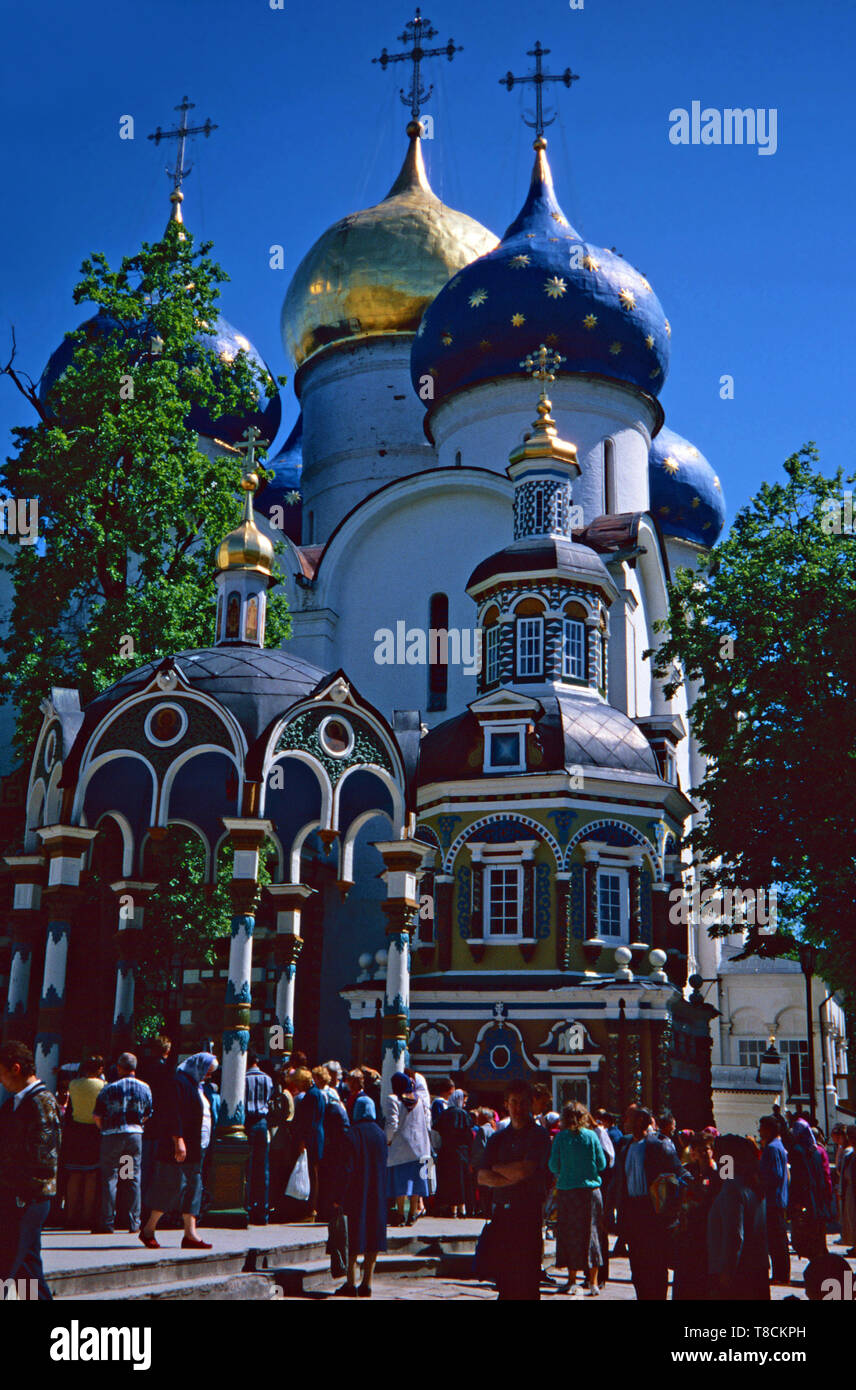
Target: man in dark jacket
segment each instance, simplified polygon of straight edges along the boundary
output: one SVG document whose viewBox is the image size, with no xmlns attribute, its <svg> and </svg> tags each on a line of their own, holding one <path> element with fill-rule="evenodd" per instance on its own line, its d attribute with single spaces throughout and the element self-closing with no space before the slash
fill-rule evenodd
<svg viewBox="0 0 856 1390">
<path fill-rule="evenodd" d="M 52 1296 L 44 1276 L 41 1255 L 41 1234 L 56 1188 L 60 1138 L 59 1115 L 54 1097 L 36 1075 L 33 1054 L 24 1043 L 9 1041 L 0 1046 L 0 1083 L 10 1094 L 0 1109 L 0 1280 L 26 1280 L 28 1292 L 34 1282 L 37 1287 L 39 1300 L 50 1300 Z"/>
<path fill-rule="evenodd" d="M 655 1208 L 650 1189 L 655 1180 L 665 1173 L 681 1174 L 681 1166 L 673 1146 L 665 1142 L 652 1132 L 653 1117 L 649 1111 L 637 1107 L 632 1116 L 633 1130 L 632 1139 L 616 1156 L 616 1198 L 620 1213 L 621 1227 L 629 1248 L 631 1274 L 638 1301 L 666 1300 L 668 1289 L 667 1243 L 663 1223 Z"/>
</svg>

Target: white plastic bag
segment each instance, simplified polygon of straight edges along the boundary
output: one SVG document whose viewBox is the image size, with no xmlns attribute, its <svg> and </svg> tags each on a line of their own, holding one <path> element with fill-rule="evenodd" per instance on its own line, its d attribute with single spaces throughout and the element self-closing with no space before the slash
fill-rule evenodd
<svg viewBox="0 0 856 1390">
<path fill-rule="evenodd" d="M 305 1149 L 299 1156 L 289 1178 L 285 1195 L 298 1201 L 308 1201 L 311 1189 L 307 1154 Z"/>
</svg>

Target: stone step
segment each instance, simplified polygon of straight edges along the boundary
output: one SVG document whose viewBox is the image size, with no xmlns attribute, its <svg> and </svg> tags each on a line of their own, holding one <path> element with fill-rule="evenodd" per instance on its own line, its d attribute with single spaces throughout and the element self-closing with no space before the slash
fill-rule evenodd
<svg viewBox="0 0 856 1390">
<path fill-rule="evenodd" d="M 252 1248 L 247 1250 L 198 1252 L 182 1251 L 179 1245 L 164 1248 L 162 1254 L 154 1258 L 140 1246 L 139 1254 L 117 1262 L 89 1265 L 70 1270 L 54 1271 L 47 1277 L 54 1299 L 67 1299 L 91 1295 L 103 1298 L 117 1297 L 133 1288 L 192 1283 L 215 1279 L 225 1280 L 248 1273 L 262 1272 L 265 1267 L 264 1261 L 273 1257 L 276 1265 L 294 1260 L 315 1259 L 324 1255 L 325 1240 L 308 1239 L 299 1246 L 284 1246 L 262 1251 Z"/>
<path fill-rule="evenodd" d="M 329 1257 L 269 1271 L 287 1298 L 331 1293 L 344 1282 L 342 1277 L 331 1276 Z M 375 1267 L 377 1275 L 401 1275 L 428 1277 L 436 1274 L 442 1262 L 442 1256 L 430 1254 L 387 1253 L 379 1256 Z"/>
<path fill-rule="evenodd" d="M 57 1300 L 70 1299 L 76 1302 L 91 1301 L 104 1302 L 107 1297 L 112 1301 L 131 1301 L 154 1300 L 172 1301 L 183 1300 L 195 1301 L 214 1300 L 270 1301 L 276 1294 L 274 1282 L 266 1276 L 252 1273 L 235 1275 L 227 1278 L 207 1278 L 146 1285 L 133 1284 L 122 1287 L 113 1287 L 108 1294 L 102 1291 L 71 1295 L 59 1295 Z"/>
</svg>

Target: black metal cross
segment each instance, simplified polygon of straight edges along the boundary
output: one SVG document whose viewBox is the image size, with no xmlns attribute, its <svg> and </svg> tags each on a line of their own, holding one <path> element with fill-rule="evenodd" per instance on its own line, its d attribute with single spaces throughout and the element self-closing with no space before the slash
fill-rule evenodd
<svg viewBox="0 0 856 1390">
<path fill-rule="evenodd" d="M 185 144 L 188 136 L 203 134 L 207 137 L 218 128 L 208 117 L 204 125 L 189 127 L 187 123 L 187 112 L 195 107 L 194 103 L 189 102 L 187 96 L 184 96 L 181 104 L 174 108 L 182 113 L 180 125 L 174 130 L 163 131 L 160 126 L 147 137 L 158 145 L 162 140 L 174 138 L 178 140 L 178 148 L 175 169 L 170 169 L 168 165 L 166 171 L 173 182 L 173 191 L 180 191 L 183 179 L 191 172 L 192 165 L 184 167 Z"/>
<path fill-rule="evenodd" d="M 414 18 L 406 24 L 404 33 L 398 36 L 401 43 L 413 43 L 413 48 L 402 53 L 389 54 L 384 47 L 380 56 L 372 59 L 372 63 L 379 63 L 384 70 L 391 63 L 412 61 L 413 69 L 409 94 L 400 88 L 400 96 L 403 103 L 410 106 L 412 118 L 418 121 L 422 107 L 433 92 L 433 85 L 424 90 L 421 80 L 421 64 L 426 58 L 445 55 L 451 62 L 455 53 L 462 51 L 462 46 L 456 46 L 451 38 L 445 46 L 432 49 L 424 48 L 424 42 L 436 36 L 437 32 L 432 26 L 430 20 L 421 16 L 418 6 Z"/>
<path fill-rule="evenodd" d="M 543 112 L 543 83 L 553 81 L 562 82 L 568 89 L 573 81 L 579 80 L 578 75 L 573 74 L 568 67 L 562 75 L 549 75 L 542 72 L 542 58 L 551 51 L 542 48 L 540 41 L 536 41 L 535 48 L 526 54 L 536 59 L 536 73 L 523 77 L 514 77 L 510 71 L 503 77 L 499 79 L 500 85 L 505 85 L 510 92 L 516 83 L 524 84 L 531 83 L 535 85 L 536 109 L 536 120 L 530 121 L 523 117 L 525 124 L 536 130 L 536 137 L 542 137 L 546 125 L 552 124 L 555 120 L 555 115 L 545 122 Z"/>
</svg>

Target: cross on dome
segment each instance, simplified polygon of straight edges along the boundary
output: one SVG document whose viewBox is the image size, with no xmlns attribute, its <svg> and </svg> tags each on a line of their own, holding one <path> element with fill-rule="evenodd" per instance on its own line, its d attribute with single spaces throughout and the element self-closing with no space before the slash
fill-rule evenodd
<svg viewBox="0 0 856 1390">
<path fill-rule="evenodd" d="M 192 170 L 192 165 L 184 166 L 185 149 L 187 138 L 201 133 L 207 137 L 218 128 L 208 117 L 205 124 L 191 127 L 187 123 L 187 112 L 196 107 L 185 95 L 180 104 L 173 109 L 181 112 L 180 126 L 164 132 L 159 125 L 155 132 L 146 137 L 157 145 L 163 140 L 174 139 L 178 141 L 176 161 L 173 170 L 168 165 L 166 171 L 173 184 L 170 200 L 173 204 L 172 221 L 182 222 L 180 204 L 183 200 L 181 189 L 182 182 Z"/>
<path fill-rule="evenodd" d="M 421 63 L 427 58 L 445 55 L 451 63 L 456 52 L 462 51 L 462 46 L 456 46 L 451 38 L 445 46 L 429 49 L 423 46 L 424 42 L 436 36 L 438 31 L 433 28 L 430 20 L 421 16 L 421 10 L 417 7 L 414 18 L 407 23 L 404 32 L 399 36 L 399 41 L 405 44 L 412 43 L 413 47 L 403 53 L 391 54 L 384 48 L 380 56 L 372 59 L 372 63 L 379 63 L 384 70 L 391 63 L 410 61 L 413 65 L 409 94 L 400 88 L 400 98 L 405 105 L 410 105 L 412 119 L 418 122 L 422 108 L 433 92 L 433 84 L 426 89 L 422 86 L 421 73 Z"/>
<path fill-rule="evenodd" d="M 504 77 L 499 79 L 500 85 L 505 85 L 510 92 L 516 84 L 533 84 L 535 88 L 536 110 L 535 121 L 529 120 L 524 116 L 523 122 L 535 130 L 537 139 L 544 139 L 544 127 L 555 122 L 556 115 L 545 121 L 543 111 L 543 85 L 547 82 L 561 82 L 569 89 L 572 82 L 579 80 L 579 76 L 572 73 L 569 67 L 560 75 L 545 74 L 542 69 L 542 59 L 549 54 L 550 50 L 542 48 L 540 41 L 536 41 L 535 48 L 526 54 L 535 58 L 536 73 L 525 76 L 514 76 L 509 70 Z"/>
</svg>

